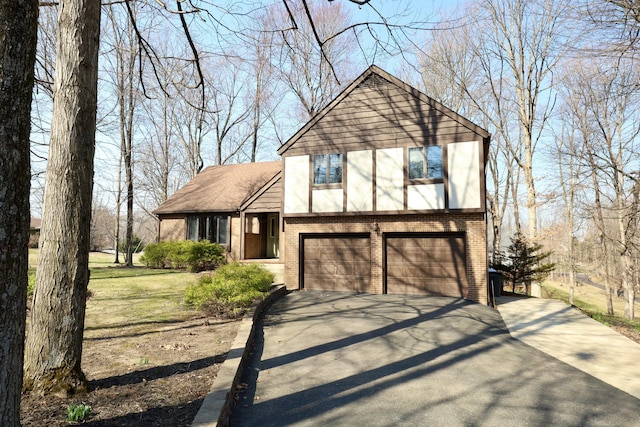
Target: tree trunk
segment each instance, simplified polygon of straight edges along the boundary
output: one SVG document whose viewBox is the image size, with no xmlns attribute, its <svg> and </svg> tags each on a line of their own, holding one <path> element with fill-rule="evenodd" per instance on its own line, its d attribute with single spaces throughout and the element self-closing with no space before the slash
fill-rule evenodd
<svg viewBox="0 0 640 427">
<path fill-rule="evenodd" d="M 133 212 L 133 175 L 131 146 L 129 146 L 127 156 L 125 156 L 126 179 L 127 191 L 127 204 L 126 237 L 126 248 L 125 263 L 127 267 L 133 267 L 133 250 L 132 246 L 133 236 L 133 227 L 134 223 Z"/>
<path fill-rule="evenodd" d="M 25 387 L 34 391 L 66 395 L 86 388 L 86 380 L 81 368 L 82 344 L 89 272 L 88 265 L 94 162 L 97 96 L 97 72 L 100 25 L 100 2 L 96 0 L 61 0 L 58 9 L 58 26 L 56 56 L 56 67 L 50 149 L 47 168 L 44 205 L 36 281 L 30 326 L 26 344 L 25 371 Z"/>
<path fill-rule="evenodd" d="M 27 0 L 2 0 L 0 4 L 0 38 L 3 42 L 0 68 L 0 308 L 0 425 L 11 427 L 20 425 L 20 404 L 23 375 L 24 338 L 26 314 L 29 229 L 30 159 L 30 118 L 37 34 L 38 2 Z"/>
<path fill-rule="evenodd" d="M 117 183 L 115 210 L 114 239 L 115 255 L 114 263 L 119 265 L 120 261 L 119 259 L 120 247 L 120 216 L 122 201 L 122 162 L 123 158 L 121 149 L 119 156 L 118 166 Z"/>
<path fill-rule="evenodd" d="M 524 175 L 527 192 L 528 231 L 531 241 L 536 241 L 538 232 L 537 229 L 537 199 L 535 187 L 535 179 L 533 175 L 533 153 L 531 147 L 531 142 L 529 141 L 525 148 L 526 154 L 526 164 L 524 168 Z M 526 141 L 529 138 L 525 138 Z"/>
</svg>

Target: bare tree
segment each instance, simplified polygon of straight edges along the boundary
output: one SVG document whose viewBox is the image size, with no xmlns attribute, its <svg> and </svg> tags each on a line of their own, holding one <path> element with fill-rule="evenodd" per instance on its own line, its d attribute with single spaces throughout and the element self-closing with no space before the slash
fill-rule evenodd
<svg viewBox="0 0 640 427">
<path fill-rule="evenodd" d="M 340 38 L 334 36 L 353 24 L 348 13 L 341 3 L 322 0 L 298 2 L 285 1 L 278 3 L 267 9 L 259 19 L 262 28 L 272 29 L 278 35 L 273 37 L 272 57 L 285 85 L 295 96 L 297 103 L 296 115 L 304 122 L 317 113 L 338 94 L 341 82 L 345 82 L 354 75 L 353 65 L 349 57 L 350 53 L 358 50 L 355 38 L 350 32 L 342 33 Z"/>
<path fill-rule="evenodd" d="M 456 85 L 450 92 L 459 99 L 463 95 L 482 113 L 500 137 L 508 153 L 507 168 L 513 160 L 522 174 L 527 194 L 528 232 L 530 238 L 535 241 L 537 233 L 537 210 L 539 204 L 534 167 L 534 155 L 544 129 L 550 117 L 554 102 L 550 88 L 553 84 L 553 72 L 562 55 L 567 36 L 563 31 L 562 23 L 569 9 L 569 4 L 564 1 L 540 0 L 486 0 L 463 11 L 466 17 L 450 30 L 434 33 L 437 38 L 452 36 L 456 39 L 448 44 L 442 44 L 436 53 L 447 60 L 439 61 Z M 511 179 L 513 211 L 518 216 L 517 179 Z M 484 22 L 479 33 L 477 25 L 470 25 L 469 20 Z M 452 50 L 447 48 L 453 44 L 457 47 Z M 516 217 L 516 228 L 521 222 Z M 461 53 L 460 46 L 465 48 Z"/>
<path fill-rule="evenodd" d="M 595 221 L 601 235 L 602 252 L 601 256 L 605 262 L 606 279 L 605 283 L 608 311 L 612 313 L 609 259 L 608 252 L 618 250 L 619 257 L 614 261 L 618 265 L 627 302 L 627 316 L 633 319 L 635 294 L 633 275 L 635 250 L 634 243 L 637 229 L 638 213 L 636 206 L 638 182 L 636 155 L 637 151 L 636 140 L 640 129 L 636 114 L 638 102 L 635 86 L 638 76 L 631 62 L 604 59 L 592 60 L 574 63 L 566 78 L 570 83 L 570 96 L 565 97 L 573 115 L 579 122 L 584 147 L 581 159 L 588 168 L 592 180 L 596 216 Z M 613 229 L 607 225 L 610 217 L 616 225 Z"/>
<path fill-rule="evenodd" d="M 28 262 L 30 169 L 29 150 L 31 101 L 34 82 L 33 74 L 36 50 L 38 11 L 38 1 L 6 0 L 0 2 L 0 39 L 4 41 L 0 63 L 0 275 L 0 372 L 0 425 L 11 427 L 20 425 L 20 403 L 23 378 L 23 358 L 26 311 Z"/>
<path fill-rule="evenodd" d="M 516 231 L 520 230 L 518 199 L 518 188 L 520 180 L 520 171 L 516 165 L 514 153 L 521 153 L 520 133 L 511 131 L 517 127 L 517 115 L 511 103 L 507 102 L 512 96 L 506 81 L 504 65 L 482 51 L 477 43 L 478 36 L 471 25 L 459 25 L 465 20 L 454 16 L 437 27 L 418 54 L 423 86 L 426 93 L 459 113 L 481 124 L 492 133 L 492 142 L 487 160 L 488 176 L 488 188 L 487 201 L 492 223 L 492 259 L 496 257 L 499 251 L 505 214 L 510 203 L 515 220 Z M 462 12 L 466 16 L 477 16 L 480 12 L 473 8 Z"/>
<path fill-rule="evenodd" d="M 134 188 L 133 163 L 134 125 L 136 109 L 138 102 L 138 88 L 139 80 L 136 72 L 137 59 L 139 55 L 133 27 L 129 21 L 124 22 L 123 28 L 120 29 L 112 8 L 110 16 L 114 33 L 116 66 L 115 75 L 115 88 L 117 96 L 118 119 L 119 127 L 121 159 L 125 174 L 126 204 L 125 266 L 133 267 L 133 249 L 132 245 L 134 220 Z M 135 5 L 129 8 L 133 20 L 135 18 L 136 10 Z M 116 246 L 116 254 L 118 251 L 118 246 Z"/>
<path fill-rule="evenodd" d="M 563 122 L 560 133 L 555 138 L 556 149 L 553 155 L 557 158 L 559 183 L 562 195 L 566 224 L 566 241 L 569 276 L 569 304 L 574 305 L 577 265 L 575 253 L 575 223 L 576 199 L 580 189 L 580 182 L 583 178 L 581 168 L 582 164 L 580 160 L 581 154 L 581 148 L 579 143 L 580 125 L 578 118 L 569 111 L 565 110 L 561 114 Z M 610 297 L 607 303 L 611 303 Z"/>
<path fill-rule="evenodd" d="M 162 91 L 154 103 L 144 103 L 148 123 L 143 128 L 143 134 L 141 143 L 139 147 L 139 156 L 137 172 L 139 184 L 138 188 L 144 193 L 143 197 L 150 198 L 148 205 L 155 207 L 162 203 L 175 191 L 188 180 L 186 173 L 182 179 L 177 178 L 177 184 L 172 184 L 174 171 L 177 167 L 179 147 L 175 146 L 175 136 L 170 130 L 170 117 L 171 99 Z"/>
<path fill-rule="evenodd" d="M 274 34 L 262 32 L 251 46 L 248 54 L 249 74 L 253 84 L 252 89 L 245 98 L 245 104 L 250 106 L 251 136 L 250 152 L 249 156 L 251 163 L 257 160 L 258 149 L 263 147 L 260 136 L 264 135 L 265 125 L 273 119 L 274 111 L 284 96 L 277 88 L 277 71 L 271 62 L 269 57 Z M 279 145 L 272 148 L 276 151 Z"/>
<path fill-rule="evenodd" d="M 491 28 L 486 37 L 479 38 L 476 48 L 479 53 L 489 60 L 499 60 L 510 73 L 502 75 L 509 80 L 504 82 L 514 94 L 513 98 L 504 98 L 502 102 L 513 102 L 518 119 L 518 128 L 522 138 L 523 157 L 515 148 L 511 150 L 514 159 L 522 170 L 527 192 L 528 227 L 529 237 L 535 240 L 537 233 L 537 217 L 538 201 L 533 164 L 536 147 L 553 106 L 553 101 L 548 90 L 552 82 L 553 72 L 561 56 L 564 39 L 562 20 L 569 11 L 570 4 L 562 1 L 542 0 L 538 1 L 512 0 L 486 0 L 482 5 Z"/>
<path fill-rule="evenodd" d="M 97 64 L 100 27 L 100 2 L 96 0 L 62 0 L 59 7 L 56 58 L 56 72 L 50 150 L 47 168 L 44 215 L 42 221 L 36 283 L 29 331 L 26 342 L 25 371 L 25 387 L 32 390 L 70 392 L 86 388 L 86 380 L 81 368 L 82 345 L 87 288 L 89 277 L 88 263 L 93 175 L 93 160 L 95 140 L 97 101 Z"/>
<path fill-rule="evenodd" d="M 590 24 L 585 31 L 596 32 L 588 38 L 590 42 L 583 47 L 588 54 L 593 55 L 613 57 L 634 57 L 638 52 L 640 40 L 640 8 L 636 0 L 605 0 L 597 2 L 586 2 L 579 6 L 582 21 Z"/>
</svg>

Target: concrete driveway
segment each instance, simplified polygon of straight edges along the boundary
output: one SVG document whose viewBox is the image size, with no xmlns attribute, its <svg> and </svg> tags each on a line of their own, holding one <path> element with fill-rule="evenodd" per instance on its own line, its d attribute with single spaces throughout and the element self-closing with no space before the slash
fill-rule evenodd
<svg viewBox="0 0 640 427">
<path fill-rule="evenodd" d="M 589 375 L 510 337 L 498 312 L 487 307 L 451 298 L 309 292 L 294 292 L 277 301 L 269 310 L 257 338 L 250 365 L 242 380 L 248 387 L 241 395 L 230 420 L 232 426 L 395 426 L 399 425 L 416 426 L 550 426 L 630 425 L 638 421 L 639 400 Z"/>
</svg>

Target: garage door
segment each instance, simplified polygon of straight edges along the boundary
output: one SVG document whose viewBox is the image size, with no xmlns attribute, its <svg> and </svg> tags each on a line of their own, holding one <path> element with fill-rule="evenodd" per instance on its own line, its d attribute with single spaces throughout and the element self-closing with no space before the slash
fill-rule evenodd
<svg viewBox="0 0 640 427">
<path fill-rule="evenodd" d="M 385 277 L 387 294 L 427 294 L 457 297 L 466 297 L 467 291 L 466 264 L 466 255 L 464 235 L 456 234 L 407 233 L 386 235 L 385 244 L 386 260 Z"/>
<path fill-rule="evenodd" d="M 301 264 L 303 269 L 301 273 L 302 281 L 301 287 L 308 290 L 322 290 L 368 292 L 370 287 L 371 279 L 371 248 L 369 235 L 355 234 L 348 234 L 330 235 L 302 235 L 301 246 L 302 259 Z"/>
</svg>

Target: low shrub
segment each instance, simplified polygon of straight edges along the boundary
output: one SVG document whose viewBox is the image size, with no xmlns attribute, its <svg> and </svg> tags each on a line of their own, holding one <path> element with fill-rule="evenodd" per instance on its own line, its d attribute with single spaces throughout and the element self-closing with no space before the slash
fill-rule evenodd
<svg viewBox="0 0 640 427">
<path fill-rule="evenodd" d="M 225 263 L 225 249 L 219 244 L 206 241 L 195 242 L 193 241 L 171 241 L 169 242 L 151 243 L 146 247 L 140 260 L 145 263 L 147 267 L 160 268 L 186 269 L 191 272 L 207 270 L 212 270 Z"/>
<path fill-rule="evenodd" d="M 83 421 L 90 415 L 91 411 L 91 406 L 84 404 L 70 404 L 67 408 L 67 420 L 71 422 L 78 422 Z"/>
<path fill-rule="evenodd" d="M 35 289 L 36 281 L 36 277 L 35 272 L 28 274 L 28 283 L 27 294 L 28 298 L 31 298 Z"/>
<path fill-rule="evenodd" d="M 248 264 L 230 263 L 219 268 L 212 274 L 202 276 L 197 283 L 188 287 L 186 291 L 185 299 L 188 304 L 208 313 L 226 317 L 236 317 L 243 314 L 253 301 L 264 297 L 268 292 L 274 279 L 274 274 L 262 266 L 255 264 Z"/>
<path fill-rule="evenodd" d="M 134 253 L 138 253 L 142 251 L 143 249 L 143 242 L 141 238 L 137 235 L 134 234 L 132 237 L 132 252 Z M 127 244 L 126 240 L 120 243 L 119 247 L 119 251 L 126 254 L 127 252 Z"/>
</svg>

